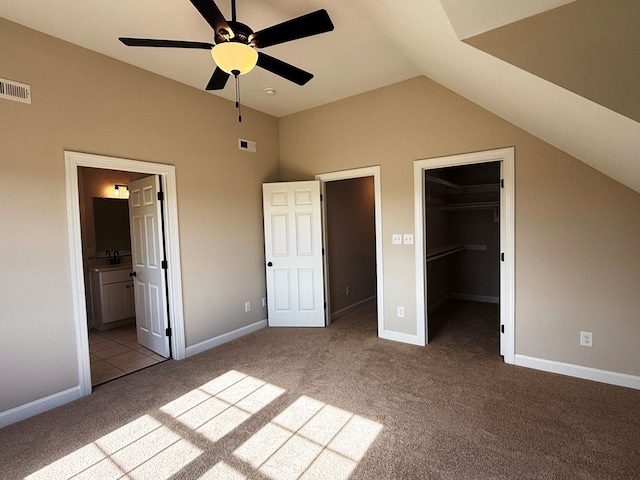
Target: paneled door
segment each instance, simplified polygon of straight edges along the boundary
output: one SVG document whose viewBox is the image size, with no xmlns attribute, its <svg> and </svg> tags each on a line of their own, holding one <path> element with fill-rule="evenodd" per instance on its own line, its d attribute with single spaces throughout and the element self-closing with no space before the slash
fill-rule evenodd
<svg viewBox="0 0 640 480">
<path fill-rule="evenodd" d="M 269 326 L 318 327 L 325 327 L 325 317 L 320 196 L 320 181 L 315 181 L 263 184 L 263 195 L 268 322 Z"/>
<path fill-rule="evenodd" d="M 138 343 L 164 357 L 169 357 L 169 337 L 165 334 L 168 324 L 167 313 L 166 280 L 162 264 L 164 259 L 163 248 L 163 237 L 161 215 L 161 205 L 158 199 L 159 177 L 154 175 L 129 183 L 129 204 L 132 250 L 132 271 L 134 286 L 137 334 Z"/>
</svg>

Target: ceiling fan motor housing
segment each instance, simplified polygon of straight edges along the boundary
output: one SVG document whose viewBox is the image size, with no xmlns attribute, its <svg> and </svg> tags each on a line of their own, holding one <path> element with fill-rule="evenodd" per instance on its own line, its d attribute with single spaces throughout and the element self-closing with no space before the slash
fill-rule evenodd
<svg viewBox="0 0 640 480">
<path fill-rule="evenodd" d="M 245 24 L 238 22 L 232 21 L 228 21 L 229 26 L 234 34 L 234 38 L 229 38 L 229 32 L 222 28 L 215 36 L 214 40 L 216 44 L 217 44 L 229 41 L 241 43 L 246 44 L 250 44 L 250 36 L 254 33 L 252 29 Z"/>
</svg>

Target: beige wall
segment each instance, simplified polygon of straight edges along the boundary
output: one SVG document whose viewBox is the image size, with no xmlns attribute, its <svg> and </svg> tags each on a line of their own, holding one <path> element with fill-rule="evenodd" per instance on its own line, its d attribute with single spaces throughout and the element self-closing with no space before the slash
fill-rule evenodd
<svg viewBox="0 0 640 480">
<path fill-rule="evenodd" d="M 278 180 L 278 119 L 244 108 L 242 124 L 238 124 L 233 103 L 0 19 L 0 76 L 32 85 L 32 105 L 0 99 L 0 223 L 2 227 L 0 265 L 0 412 L 78 386 L 78 378 L 72 304 L 65 193 L 64 149 L 176 165 L 186 339 L 189 346 L 266 318 L 266 311 L 258 305 L 265 294 L 261 196 L 261 182 Z M 237 137 L 257 140 L 257 154 L 238 151 Z M 245 315 L 243 303 L 251 299 L 254 310 Z"/>
<path fill-rule="evenodd" d="M 385 329 L 415 335 L 415 261 L 413 248 L 391 245 L 391 233 L 414 231 L 413 160 L 512 146 L 516 149 L 516 259 L 516 353 L 535 357 L 636 375 L 640 375 L 640 298 L 636 292 L 640 281 L 640 256 L 636 250 L 640 240 L 640 195 L 424 77 L 420 77 L 283 118 L 280 123 L 281 172 L 284 180 L 305 180 L 316 174 L 379 164 L 381 168 L 383 238 Z M 579 330 L 594 331 L 594 347 L 579 347 Z M 397 318 L 394 311 L 398 305 L 405 306 L 405 318 Z"/>
<path fill-rule="evenodd" d="M 245 315 L 244 300 L 258 306 L 265 289 L 261 196 L 261 183 L 280 179 L 293 180 L 313 178 L 313 174 L 381 164 L 385 310 L 386 329 L 415 334 L 415 263 L 411 246 L 391 247 L 391 233 L 413 231 L 413 160 L 516 145 L 516 353 L 640 375 L 640 298 L 636 292 L 640 281 L 640 195 L 608 178 L 427 79 L 418 78 L 279 120 L 245 108 L 242 124 L 238 124 L 232 103 L 0 19 L 1 76 L 32 85 L 33 105 L 0 100 L 0 224 L 3 230 L 0 239 L 0 412 L 78 386 L 65 196 L 64 149 L 176 165 L 186 337 L 188 347 L 267 317 L 260 307 Z M 236 138 L 241 137 L 257 141 L 258 153 L 239 152 Z M 594 331 L 594 348 L 577 347 L 580 329 Z M 395 318 L 395 306 L 405 306 L 405 319 Z"/>
</svg>

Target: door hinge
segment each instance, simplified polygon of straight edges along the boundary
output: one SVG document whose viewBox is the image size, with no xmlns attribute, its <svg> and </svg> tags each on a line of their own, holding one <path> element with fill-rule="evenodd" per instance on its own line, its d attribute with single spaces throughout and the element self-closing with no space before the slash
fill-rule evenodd
<svg viewBox="0 0 640 480">
<path fill-rule="evenodd" d="M 327 309 L 327 304 L 328 303 L 324 302 L 324 309 Z"/>
<path fill-rule="evenodd" d="M 165 333 L 167 337 L 171 337 L 172 333 L 172 331 L 170 327 L 168 327 L 167 329 L 166 327 Z"/>
<path fill-rule="evenodd" d="M 323 194 L 320 194 L 320 200 L 322 203 L 323 199 Z"/>
<path fill-rule="evenodd" d="M 505 260 L 505 254 L 503 253 L 501 253 L 501 261 L 504 262 Z"/>
<path fill-rule="evenodd" d="M 501 179 L 501 183 L 500 181 L 501 188 L 504 188 L 504 179 Z"/>
<path fill-rule="evenodd" d="M 164 193 L 163 191 L 159 191 L 158 193 L 157 191 L 157 197 L 158 201 L 164 201 Z"/>
<path fill-rule="evenodd" d="M 325 250 L 323 247 L 322 252 L 323 257 L 325 254 Z"/>
<path fill-rule="evenodd" d="M 161 264 L 161 268 L 166 270 L 167 268 L 168 270 L 168 264 L 167 260 L 162 260 Z"/>
<path fill-rule="evenodd" d="M 505 328 L 504 324 L 502 325 L 501 326 L 501 333 L 504 334 L 505 332 Z"/>
</svg>

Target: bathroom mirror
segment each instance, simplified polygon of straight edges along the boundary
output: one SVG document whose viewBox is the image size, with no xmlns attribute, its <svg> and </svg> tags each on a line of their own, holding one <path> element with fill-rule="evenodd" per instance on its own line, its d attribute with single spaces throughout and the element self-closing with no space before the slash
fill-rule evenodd
<svg viewBox="0 0 640 480">
<path fill-rule="evenodd" d="M 128 199 L 123 199 L 94 197 L 93 201 L 96 248 L 96 257 L 105 257 L 108 249 L 112 254 L 116 249 L 122 255 L 129 255 L 131 250 Z"/>
</svg>

